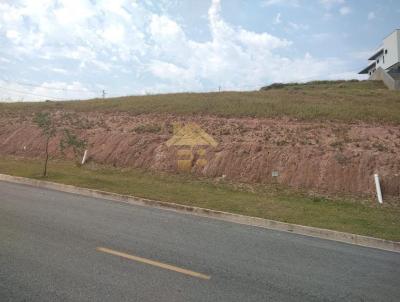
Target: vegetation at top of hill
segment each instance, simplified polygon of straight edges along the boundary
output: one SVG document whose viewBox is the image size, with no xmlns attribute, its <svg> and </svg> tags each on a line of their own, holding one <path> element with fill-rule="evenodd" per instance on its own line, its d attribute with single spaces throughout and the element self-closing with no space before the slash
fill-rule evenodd
<svg viewBox="0 0 400 302">
<path fill-rule="evenodd" d="M 351 80 L 322 80 L 312 81 L 304 83 L 295 82 L 285 83 L 278 83 L 280 82 L 270 84 L 270 85 L 265 86 L 260 89 L 261 90 L 277 89 L 289 87 L 298 87 L 323 85 L 327 85 L 351 83 L 355 83 L 359 82 L 359 80 L 353 79 Z"/>
<path fill-rule="evenodd" d="M 362 121 L 367 122 L 400 124 L 400 93 L 396 91 L 390 91 L 380 81 L 323 81 L 303 83 L 275 84 L 264 87 L 259 91 L 245 92 L 184 93 L 121 97 L 105 99 L 96 99 L 81 101 L 46 102 L 24 103 L 0 103 L 0 115 L 31 114 L 40 111 L 46 111 L 61 110 L 83 112 L 93 111 L 118 112 L 124 112 L 132 115 L 158 113 L 164 113 L 182 115 L 212 115 L 226 117 L 254 117 L 265 118 L 286 117 L 304 120 L 334 120 L 348 122 Z"/>
</svg>

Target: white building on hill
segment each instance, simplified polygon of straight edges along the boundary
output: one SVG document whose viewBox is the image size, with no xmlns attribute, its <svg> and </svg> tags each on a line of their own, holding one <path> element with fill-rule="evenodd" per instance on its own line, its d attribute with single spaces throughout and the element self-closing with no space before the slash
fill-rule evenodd
<svg viewBox="0 0 400 302">
<path fill-rule="evenodd" d="M 400 90 L 400 29 L 397 29 L 384 39 L 382 44 L 369 59 L 372 63 L 358 73 L 361 74 L 368 74 L 370 80 L 379 80 L 383 81 L 386 86 L 390 89 L 395 90 Z"/>
<path fill-rule="evenodd" d="M 391 71 L 395 71 L 399 72 L 400 62 L 400 29 L 397 29 L 384 39 L 382 44 L 377 50 L 369 59 L 372 63 L 358 73 L 361 74 L 369 74 L 370 76 L 380 67 L 388 72 Z"/>
</svg>

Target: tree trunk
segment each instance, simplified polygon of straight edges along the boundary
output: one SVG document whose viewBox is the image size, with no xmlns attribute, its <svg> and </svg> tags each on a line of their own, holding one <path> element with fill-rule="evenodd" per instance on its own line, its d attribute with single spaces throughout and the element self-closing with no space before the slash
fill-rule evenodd
<svg viewBox="0 0 400 302">
<path fill-rule="evenodd" d="M 49 156 L 48 151 L 48 149 L 50 137 L 49 135 L 47 138 L 46 144 L 45 159 L 45 161 L 43 173 L 43 177 L 46 177 L 47 175 L 47 165 Z"/>
</svg>

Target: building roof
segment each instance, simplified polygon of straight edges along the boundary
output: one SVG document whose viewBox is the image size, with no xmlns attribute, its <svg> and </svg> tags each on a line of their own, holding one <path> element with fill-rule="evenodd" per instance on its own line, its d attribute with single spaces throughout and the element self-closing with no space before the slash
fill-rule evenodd
<svg viewBox="0 0 400 302">
<path fill-rule="evenodd" d="M 394 33 L 398 31 L 400 31 L 400 29 L 394 29 L 391 33 L 384 37 L 384 39 L 385 39 Z"/>
<path fill-rule="evenodd" d="M 382 54 L 383 54 L 384 51 L 383 46 L 378 47 L 380 48 L 367 60 L 374 60 Z M 400 31 L 400 29 L 394 29 L 393 31 L 384 38 L 384 40 L 393 34 Z"/>
<path fill-rule="evenodd" d="M 373 63 L 369 65 L 358 73 L 359 74 L 367 74 L 371 69 L 376 67 L 376 63 L 374 61 Z"/>
<path fill-rule="evenodd" d="M 371 56 L 368 60 L 374 60 L 382 54 L 383 54 L 384 50 L 385 49 L 381 48 Z"/>
</svg>

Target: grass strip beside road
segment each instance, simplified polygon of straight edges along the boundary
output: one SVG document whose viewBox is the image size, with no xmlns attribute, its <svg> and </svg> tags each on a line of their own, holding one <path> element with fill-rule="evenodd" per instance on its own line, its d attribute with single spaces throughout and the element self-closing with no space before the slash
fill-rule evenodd
<svg viewBox="0 0 400 302">
<path fill-rule="evenodd" d="M 121 169 L 91 164 L 84 167 L 77 167 L 71 162 L 51 160 L 49 164 L 49 176 L 44 179 L 40 176 L 42 169 L 42 161 L 38 160 L 7 157 L 1 157 L 0 162 L 0 173 L 49 181 L 146 198 L 217 210 L 297 224 L 353 233 L 396 241 L 400 241 L 400 207 L 385 205 L 381 206 L 371 201 L 363 202 L 310 196 L 304 193 L 285 188 L 265 186 L 251 186 L 217 182 L 210 180 L 199 179 L 189 175 L 175 175 L 160 173 L 147 172 L 135 169 Z"/>
</svg>

